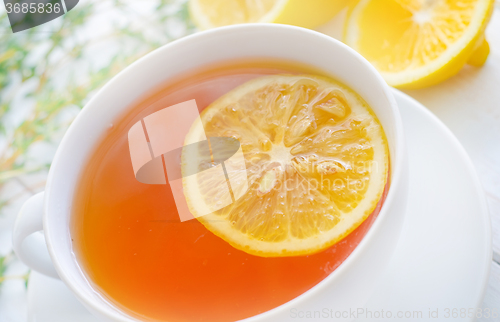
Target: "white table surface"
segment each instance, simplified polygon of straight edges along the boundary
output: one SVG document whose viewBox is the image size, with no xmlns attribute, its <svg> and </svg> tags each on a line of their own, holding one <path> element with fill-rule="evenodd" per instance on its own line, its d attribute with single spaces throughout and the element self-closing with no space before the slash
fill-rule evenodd
<svg viewBox="0 0 500 322">
<path fill-rule="evenodd" d="M 485 191 L 490 209 L 493 233 L 493 254 L 489 282 L 482 307 L 496 309 L 500 312 L 500 8 L 498 0 L 496 9 L 486 33 L 492 51 L 484 68 L 466 67 L 456 76 L 438 85 L 425 89 L 404 91 L 426 106 L 446 124 L 461 142 L 469 154 L 476 168 Z M 35 176 L 16 178 L 7 183 L 0 192 L 3 198 L 16 197 L 16 201 L 10 204 L 0 218 L 0 255 L 10 252 L 11 246 L 12 227 L 15 217 L 23 202 L 32 194 L 42 189 L 46 174 L 42 173 Z M 13 279 L 0 284 L 0 322 L 26 322 L 26 291 L 23 280 Z M 6 275 L 19 275 L 26 272 L 27 268 L 14 258 L 7 268 Z M 333 36 L 338 35 L 339 17 L 323 30 Z M 28 189 L 34 181 L 41 183 L 38 187 Z M 494 321 L 492 318 L 484 321 Z"/>
</svg>

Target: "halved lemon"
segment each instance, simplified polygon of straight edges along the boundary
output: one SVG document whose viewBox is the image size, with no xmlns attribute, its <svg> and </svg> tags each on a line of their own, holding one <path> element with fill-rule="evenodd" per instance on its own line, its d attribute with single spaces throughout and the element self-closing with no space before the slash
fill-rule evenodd
<svg viewBox="0 0 500 322">
<path fill-rule="evenodd" d="M 361 0 L 350 10 L 345 29 L 345 42 L 360 53 L 375 66 L 390 85 L 402 88 L 417 88 L 429 86 L 440 82 L 456 74 L 468 61 L 473 65 L 479 66 L 485 62 L 489 52 L 489 48 L 484 37 L 484 31 L 492 13 L 494 0 Z"/>
<path fill-rule="evenodd" d="M 232 172 L 228 173 L 229 181 L 248 180 L 247 191 L 233 191 L 232 196 L 224 196 L 220 178 L 213 176 L 210 171 L 203 171 L 211 166 L 200 165 L 199 174 L 183 178 L 184 193 L 190 210 L 197 219 L 211 231 L 235 247 L 248 253 L 264 257 L 304 255 L 320 251 L 338 242 L 364 221 L 374 210 L 382 196 L 388 175 L 388 146 L 383 129 L 373 112 L 359 96 L 345 86 L 327 78 L 301 75 L 273 75 L 254 79 L 229 92 L 206 108 L 201 115 L 202 125 L 198 122 L 193 125 L 185 140 L 186 145 L 210 137 L 230 137 L 240 141 L 245 163 L 243 168 L 231 167 Z M 204 216 L 198 216 L 214 204 L 230 197 L 234 200 L 229 206 Z M 188 161 L 183 153 L 183 170 Z"/>
<path fill-rule="evenodd" d="M 190 0 L 189 7 L 191 17 L 197 26 L 201 29 L 205 29 L 234 24 L 257 22 L 270 22 L 295 25 L 307 28 L 313 28 L 327 22 L 335 16 L 346 4 L 349 0 Z"/>
</svg>

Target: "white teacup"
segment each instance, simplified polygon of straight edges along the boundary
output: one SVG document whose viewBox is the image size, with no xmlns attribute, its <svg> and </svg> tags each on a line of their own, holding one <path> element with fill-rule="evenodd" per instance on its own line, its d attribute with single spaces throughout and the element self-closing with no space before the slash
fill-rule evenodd
<svg viewBox="0 0 500 322">
<path fill-rule="evenodd" d="M 299 62 L 319 69 L 347 85 L 365 99 L 375 112 L 384 128 L 389 144 L 391 165 L 390 188 L 384 204 L 373 225 L 354 251 L 334 272 L 313 288 L 289 302 L 267 312 L 251 317 L 247 321 L 268 321 L 299 320 L 300 313 L 318 311 L 324 314 L 335 314 L 335 318 L 350 320 L 349 311 L 363 308 L 394 253 L 403 223 L 408 187 L 408 169 L 401 118 L 394 98 L 389 87 L 375 69 L 364 58 L 341 42 L 317 32 L 291 26 L 267 24 L 251 24 L 225 27 L 199 33 L 168 44 L 141 58 L 112 79 L 85 107 L 70 127 L 60 145 L 51 167 L 45 192 L 34 196 L 25 203 L 18 217 L 14 231 L 14 249 L 21 260 L 35 270 L 63 281 L 90 312 L 105 321 L 138 321 L 114 306 L 91 287 L 73 254 L 69 225 L 72 207 L 79 178 L 92 152 L 109 127 L 130 105 L 167 80 L 195 69 L 230 60 L 246 58 L 268 58 Z M 43 230 L 47 247 L 34 233 Z"/>
</svg>

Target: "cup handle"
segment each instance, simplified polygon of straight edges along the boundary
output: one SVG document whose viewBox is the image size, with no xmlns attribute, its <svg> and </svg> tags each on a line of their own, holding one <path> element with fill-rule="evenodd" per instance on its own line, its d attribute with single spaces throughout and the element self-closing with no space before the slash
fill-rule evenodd
<svg viewBox="0 0 500 322">
<path fill-rule="evenodd" d="M 43 232 L 43 214 L 44 192 L 40 192 L 27 200 L 22 207 L 17 217 L 14 228 L 13 235 L 13 249 L 19 259 L 32 269 L 45 275 L 55 278 L 59 278 L 57 273 L 50 258 L 44 236 L 41 232 Z"/>
</svg>

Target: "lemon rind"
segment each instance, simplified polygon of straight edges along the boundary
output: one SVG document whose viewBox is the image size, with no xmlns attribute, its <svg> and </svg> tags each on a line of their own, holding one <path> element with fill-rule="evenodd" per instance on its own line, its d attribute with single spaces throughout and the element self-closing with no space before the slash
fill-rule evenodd
<svg viewBox="0 0 500 322">
<path fill-rule="evenodd" d="M 190 15 L 194 22 L 196 26 L 203 30 L 214 28 L 219 26 L 213 24 L 206 14 L 204 12 L 201 5 L 199 4 L 199 0 L 190 0 L 188 6 Z M 276 20 L 284 9 L 288 1 L 289 0 L 278 0 L 274 6 L 273 9 L 263 16 L 262 16 L 260 20 L 255 22 L 264 23 L 270 23 Z"/>
</svg>

